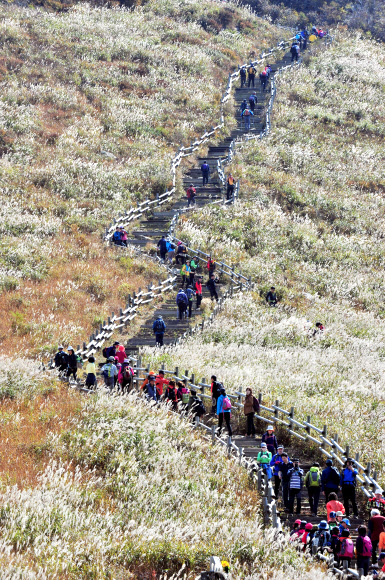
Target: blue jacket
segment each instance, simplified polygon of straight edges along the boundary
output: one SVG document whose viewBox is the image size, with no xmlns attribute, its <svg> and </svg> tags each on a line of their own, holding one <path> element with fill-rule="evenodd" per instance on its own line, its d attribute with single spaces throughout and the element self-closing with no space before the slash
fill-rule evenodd
<svg viewBox="0 0 385 580">
<path fill-rule="evenodd" d="M 166 326 L 163 320 L 160 320 L 158 319 L 154 321 L 153 326 L 153 332 L 157 334 L 160 334 L 165 332 L 166 328 Z M 159 325 L 159 328 L 155 328 L 158 326 Z M 162 324 L 160 326 L 159 322 L 160 323 Z"/>
<path fill-rule="evenodd" d="M 278 472 L 280 471 L 281 465 L 283 463 L 282 456 L 277 453 L 274 455 L 273 455 L 270 465 L 274 468 L 273 473 L 273 474 L 278 476 Z M 288 457 L 288 462 L 290 462 L 290 460 Z"/>
<path fill-rule="evenodd" d="M 217 401 L 217 413 L 218 415 L 221 413 L 225 412 L 230 413 L 230 410 L 223 410 L 223 401 L 225 397 L 222 395 L 220 395 Z"/>
<path fill-rule="evenodd" d="M 325 488 L 333 489 L 337 490 L 339 486 L 340 480 L 340 476 L 337 470 L 332 466 L 328 466 L 322 471 L 321 478 L 321 483 L 322 491 L 325 491 Z"/>
<path fill-rule="evenodd" d="M 151 383 L 149 381 L 145 386 L 145 387 L 147 391 L 147 397 L 150 401 L 151 400 L 157 401 L 157 396 L 155 383 L 154 385 L 149 384 Z"/>
<path fill-rule="evenodd" d="M 353 469 L 353 471 L 347 468 L 346 468 L 342 470 L 340 480 L 340 485 L 347 484 L 356 485 L 356 476 L 358 473 L 357 469 Z"/>
<path fill-rule="evenodd" d="M 210 173 L 210 168 L 208 164 L 206 163 L 205 163 L 201 165 L 201 169 L 202 173 Z"/>
<path fill-rule="evenodd" d="M 167 246 L 168 242 L 164 239 L 160 239 L 158 242 L 157 246 L 162 253 L 168 251 L 167 248 Z"/>
<path fill-rule="evenodd" d="M 188 303 L 187 295 L 183 291 L 179 291 L 177 295 L 176 300 L 177 306 L 179 303 L 183 303 L 187 305 Z"/>
<path fill-rule="evenodd" d="M 194 299 L 193 298 L 193 297 L 195 293 L 191 288 L 187 288 L 185 292 L 189 301 Z"/>
</svg>

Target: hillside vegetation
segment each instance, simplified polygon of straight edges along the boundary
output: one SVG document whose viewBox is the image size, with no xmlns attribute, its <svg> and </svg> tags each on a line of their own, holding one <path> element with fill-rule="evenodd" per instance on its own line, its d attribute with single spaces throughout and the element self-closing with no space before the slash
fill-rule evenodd
<svg viewBox="0 0 385 580">
<path fill-rule="evenodd" d="M 1 209 L 0 214 L 0 306 L 4 314 L 0 323 L 0 348 L 9 353 L 13 347 L 12 334 L 16 335 L 19 347 L 31 356 L 51 352 L 60 341 L 81 343 L 113 311 L 124 305 L 128 294 L 159 278 L 163 272 L 130 254 L 125 259 L 103 246 L 100 235 L 115 216 L 137 201 L 164 191 L 170 184 L 170 158 L 182 143 L 186 144 L 218 122 L 220 98 L 229 70 L 264 46 L 276 44 L 277 32 L 269 24 L 251 17 L 248 10 L 209 2 L 204 7 L 195 0 L 177 4 L 162 0 L 131 11 L 124 9 L 95 9 L 83 4 L 61 14 L 34 9 L 0 6 L 0 40 L 2 47 L 0 66 L 1 87 L 0 154 Z"/>
<path fill-rule="evenodd" d="M 207 569 L 210 556 L 215 554 L 231 562 L 233 578 L 326 580 L 326 575 L 286 544 L 284 536 L 277 542 L 272 531 L 263 531 L 260 524 L 259 498 L 251 486 L 244 469 L 192 430 L 188 423 L 164 409 L 151 409 L 142 401 L 135 398 L 115 398 L 102 395 L 84 402 L 81 412 L 64 433 L 51 436 L 44 447 L 51 458 L 35 486 L 22 490 L 16 486 L 4 488 L 0 494 L 1 565 L 3 578 L 43 579 L 66 578 L 74 580 L 140 578 L 149 579 L 161 574 L 164 579 L 183 568 L 187 578 L 194 578 L 197 572 Z"/>
<path fill-rule="evenodd" d="M 209 248 L 213 255 L 236 265 L 256 282 L 255 292 L 232 300 L 227 304 L 225 313 L 203 334 L 162 356 L 148 355 L 153 365 L 164 359 L 167 365 L 189 368 L 198 378 L 218 374 L 229 388 L 250 385 L 262 393 L 267 403 L 279 398 L 285 409 L 293 405 L 302 418 L 310 414 L 318 426 L 328 425 L 330 434 L 339 433 L 343 440 L 376 466 L 384 480 L 383 440 L 385 355 L 384 312 L 384 173 L 384 106 L 385 50 L 382 45 L 346 35 L 330 49 L 311 60 L 309 64 L 280 77 L 274 111 L 272 135 L 262 142 L 250 142 L 240 147 L 231 169 L 241 180 L 241 201 L 236 207 L 202 210 L 181 224 L 178 236 L 190 241 L 192 245 Z M 276 286 L 280 303 L 278 309 L 267 309 L 264 297 L 272 283 Z M 317 320 L 327 327 L 322 336 L 311 338 Z"/>
</svg>

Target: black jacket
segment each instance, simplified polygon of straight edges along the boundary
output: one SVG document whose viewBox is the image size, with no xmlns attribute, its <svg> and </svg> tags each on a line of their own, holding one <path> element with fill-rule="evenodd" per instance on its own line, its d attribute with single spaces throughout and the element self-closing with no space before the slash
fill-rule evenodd
<svg viewBox="0 0 385 580">
<path fill-rule="evenodd" d="M 66 367 L 68 362 L 68 356 L 65 352 L 61 351 L 57 352 L 54 359 L 55 365 L 55 367 Z"/>
<path fill-rule="evenodd" d="M 77 367 L 77 358 L 75 354 L 76 353 L 71 353 L 73 354 L 68 355 L 68 367 L 72 369 L 78 368 Z"/>
<path fill-rule="evenodd" d="M 206 285 L 209 290 L 213 292 L 216 290 L 215 280 L 211 279 L 209 279 Z"/>
</svg>

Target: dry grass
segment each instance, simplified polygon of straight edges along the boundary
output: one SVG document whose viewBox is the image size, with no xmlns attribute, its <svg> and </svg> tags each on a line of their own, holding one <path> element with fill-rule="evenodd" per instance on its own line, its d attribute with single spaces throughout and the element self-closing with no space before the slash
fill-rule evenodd
<svg viewBox="0 0 385 580">
<path fill-rule="evenodd" d="M 30 400 L 16 401 L 5 399 L 0 402 L 0 480 L 2 486 L 16 485 L 20 488 L 35 486 L 37 482 L 37 476 L 44 468 L 48 461 L 47 444 L 52 434 L 60 434 L 70 426 L 71 422 L 81 409 L 81 395 L 77 392 L 69 390 L 66 386 L 59 385 L 46 393 Z"/>
</svg>

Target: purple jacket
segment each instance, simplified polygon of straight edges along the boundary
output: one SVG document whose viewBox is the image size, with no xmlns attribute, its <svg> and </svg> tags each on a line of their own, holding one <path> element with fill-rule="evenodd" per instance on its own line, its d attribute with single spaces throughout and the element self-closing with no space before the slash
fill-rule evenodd
<svg viewBox="0 0 385 580">
<path fill-rule="evenodd" d="M 268 451 L 269 451 L 274 455 L 277 449 L 278 444 L 275 436 L 273 433 L 270 437 L 267 432 L 262 436 L 262 442 L 265 442 L 267 446 Z"/>
</svg>

